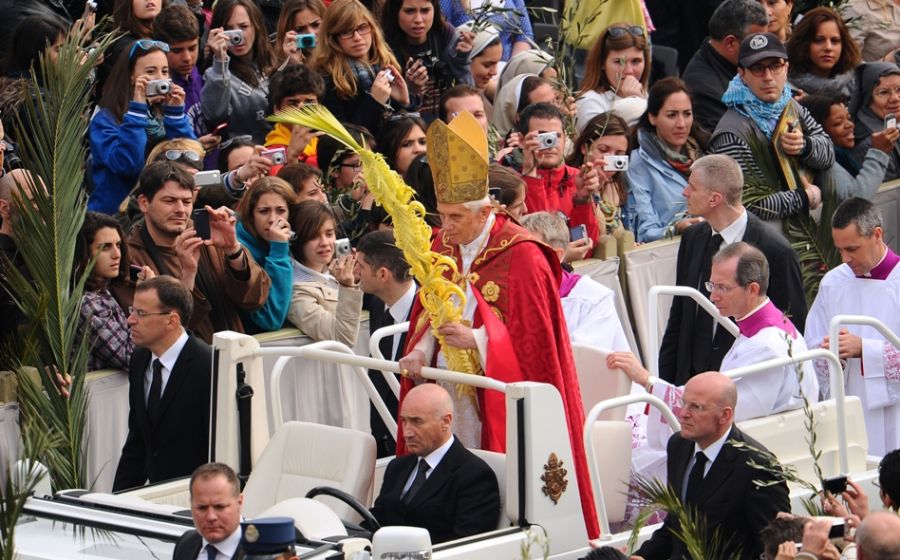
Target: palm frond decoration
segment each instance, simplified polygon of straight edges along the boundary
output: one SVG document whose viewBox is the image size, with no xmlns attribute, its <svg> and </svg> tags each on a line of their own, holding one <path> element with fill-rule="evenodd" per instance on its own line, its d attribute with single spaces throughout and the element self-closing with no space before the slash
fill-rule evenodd
<svg viewBox="0 0 900 560">
<path fill-rule="evenodd" d="M 44 89 L 25 98 L 14 128 L 20 144 L 22 162 L 43 185 L 19 184 L 19 196 L 14 197 L 13 229 L 18 249 L 28 271 L 27 278 L 14 267 L 8 267 L 2 284 L 24 315 L 27 326 L 21 347 L 7 347 L 6 363 L 16 364 L 21 431 L 26 441 L 33 432 L 46 434 L 50 443 L 38 459 L 47 466 L 55 489 L 88 487 L 85 472 L 85 421 L 87 401 L 84 382 L 89 348 L 85 337 L 76 331 L 83 289 L 89 270 L 73 283 L 72 272 L 76 241 L 86 210 L 86 197 L 82 186 L 86 156 L 84 140 L 89 118 L 92 69 L 115 37 L 105 36 L 90 55 L 81 47 L 88 35 L 77 27 L 66 37 L 55 64 L 42 56 L 38 67 L 39 73 L 32 69 L 31 83 Z M 63 395 L 58 378 L 72 377 L 67 397 Z M 28 374 L 26 365 L 38 369 L 37 382 Z"/>
<path fill-rule="evenodd" d="M 826 227 L 822 227 L 808 214 L 796 214 L 783 220 L 782 225 L 788 240 L 797 253 L 800 261 L 807 304 L 812 304 L 823 276 L 830 269 L 841 263 L 831 237 L 830 221 L 837 204 L 836 195 L 831 185 L 819 185 L 822 193 L 822 203 L 820 221 Z M 752 134 L 747 139 L 748 147 L 753 154 L 757 170 L 745 170 L 743 198 L 744 205 L 751 205 L 783 189 L 783 180 L 775 162 L 775 158 L 768 143 Z"/>
<path fill-rule="evenodd" d="M 673 487 L 654 478 L 649 478 L 638 475 L 634 479 L 633 487 L 644 505 L 666 510 L 675 522 L 670 524 L 672 535 L 684 544 L 686 556 L 692 560 L 702 560 L 741 557 L 740 549 L 727 552 L 733 538 L 724 536 L 716 527 L 710 526 L 704 514 L 692 505 L 684 504 Z M 636 529 L 641 527 L 637 524 Z"/>
<path fill-rule="evenodd" d="M 376 200 L 391 216 L 397 246 L 401 249 L 413 275 L 421 286 L 418 297 L 431 320 L 432 331 L 444 349 L 451 370 L 467 373 L 476 373 L 476 369 L 468 352 L 444 344 L 444 338 L 436 330 L 445 323 L 461 321 L 466 295 L 459 286 L 444 277 L 445 272 L 457 273 L 455 260 L 431 250 L 431 227 L 424 221 L 425 207 L 415 199 L 413 189 L 404 183 L 401 177 L 389 167 L 382 156 L 359 144 L 336 118 L 323 105 L 307 105 L 299 108 L 290 108 L 269 117 L 269 121 L 299 125 L 324 132 L 360 155 L 365 179 Z"/>
</svg>

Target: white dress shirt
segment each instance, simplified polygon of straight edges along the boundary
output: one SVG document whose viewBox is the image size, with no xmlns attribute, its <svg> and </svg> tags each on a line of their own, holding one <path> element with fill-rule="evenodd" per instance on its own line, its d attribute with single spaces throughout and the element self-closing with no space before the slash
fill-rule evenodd
<svg viewBox="0 0 900 560">
<path fill-rule="evenodd" d="M 241 540 L 242 532 L 239 524 L 233 533 L 220 542 L 213 545 L 217 551 L 216 560 L 231 560 L 234 556 L 237 550 Z M 211 543 L 203 538 L 201 547 L 196 560 L 208 560 L 208 555 L 206 547 Z"/>
</svg>

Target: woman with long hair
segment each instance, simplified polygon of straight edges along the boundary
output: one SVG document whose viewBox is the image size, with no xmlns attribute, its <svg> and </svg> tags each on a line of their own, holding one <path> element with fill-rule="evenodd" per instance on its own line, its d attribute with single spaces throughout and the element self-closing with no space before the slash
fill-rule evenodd
<svg viewBox="0 0 900 560">
<path fill-rule="evenodd" d="M 271 280 L 271 285 L 268 297 L 261 308 L 249 314 L 249 321 L 241 319 L 248 334 L 281 329 L 284 323 L 290 306 L 293 281 L 293 270 L 289 244 L 293 234 L 290 225 L 289 210 L 295 199 L 294 191 L 288 183 L 276 177 L 262 177 L 253 184 L 244 195 L 238 205 L 237 214 L 241 217 L 236 226 L 237 239 L 251 254 L 256 262 L 263 267 Z"/>
<path fill-rule="evenodd" d="M 79 331 L 86 334 L 90 342 L 87 370 L 92 371 L 109 368 L 128 370 L 130 358 L 134 348 L 130 335 L 126 311 L 112 295 L 109 288 L 112 283 L 125 285 L 129 283 L 127 250 L 122 229 L 115 218 L 98 212 L 87 212 L 77 242 L 73 281 L 78 281 L 93 259 L 94 263 L 85 285 L 78 320 Z M 141 278 L 154 273 L 146 267 L 140 271 Z"/>
<path fill-rule="evenodd" d="M 380 128 L 384 115 L 398 109 L 411 109 L 409 92 L 402 72 L 396 59 L 385 41 L 380 28 L 367 8 L 357 0 L 335 0 L 327 10 L 320 29 L 319 42 L 313 54 L 311 65 L 325 78 L 326 92 L 322 102 L 341 122 L 355 124 L 374 132 Z"/>
<path fill-rule="evenodd" d="M 271 127 L 265 119 L 268 103 L 268 75 L 275 65 L 275 54 L 269 41 L 261 12 L 253 0 L 219 0 L 214 8 L 207 46 L 213 53 L 212 64 L 204 74 L 204 85 L 201 95 L 201 109 L 206 121 L 212 125 L 228 122 L 227 133 L 229 137 L 244 135 L 251 135 L 256 143 L 262 145 Z"/>
<path fill-rule="evenodd" d="M 312 44 L 315 45 L 325 12 L 326 8 L 322 0 L 288 0 L 282 6 L 276 26 L 276 36 L 275 45 L 279 60 L 279 67 L 306 62 L 312 54 L 314 46 L 301 46 L 298 42 L 298 36 L 308 36 L 301 39 L 305 44 L 309 43 L 309 35 L 313 36 Z"/>
<path fill-rule="evenodd" d="M 358 335 L 362 305 L 362 293 L 354 276 L 356 257 L 352 251 L 341 255 L 336 255 L 336 217 L 329 206 L 315 201 L 306 201 L 296 206 L 292 212 L 291 222 L 297 234 L 291 251 L 294 258 L 293 293 L 287 319 L 306 335 L 317 341 L 335 340 L 353 348 Z"/>
<path fill-rule="evenodd" d="M 791 35 L 791 17 L 795 0 L 758 0 L 765 9 L 767 13 L 769 20 L 767 31 L 776 35 L 781 42 L 785 43 Z"/>
<path fill-rule="evenodd" d="M 404 76 L 412 92 L 422 98 L 418 110 L 426 122 L 436 119 L 438 102 L 442 92 L 456 84 L 469 80 L 469 64 L 468 54 L 472 49 L 475 35 L 467 31 L 457 32 L 455 28 L 442 18 L 439 0 L 386 0 L 381 21 L 385 39 L 404 69 Z"/>
<path fill-rule="evenodd" d="M 693 118 L 693 102 L 687 86 L 679 78 L 667 77 L 655 83 L 649 92 L 647 112 L 641 117 L 636 129 L 637 148 L 632 151 L 627 176 L 630 188 L 629 205 L 634 208 L 635 230 L 637 241 L 646 242 L 662 238 L 671 225 L 679 235 L 686 228 L 698 222 L 700 218 L 685 216 L 672 223 L 685 206 L 682 192 L 686 186 L 691 164 L 702 155 L 708 141 L 708 135 Z"/>
<path fill-rule="evenodd" d="M 796 27 L 785 45 L 790 63 L 788 76 L 790 85 L 807 93 L 838 96 L 848 100 L 855 90 L 854 70 L 861 62 L 860 51 L 839 14 L 829 7 L 818 7 L 807 12 Z"/>
<path fill-rule="evenodd" d="M 585 68 L 585 73 L 576 101 L 576 130 L 580 132 L 588 121 L 600 113 L 611 111 L 624 119 L 632 127 L 647 108 L 647 86 L 651 69 L 650 58 L 650 47 L 644 27 L 623 23 L 616 23 L 606 29 L 588 53 Z"/>
<path fill-rule="evenodd" d="M 627 156 L 629 151 L 629 129 L 624 119 L 612 113 L 606 112 L 595 116 L 586 124 L 573 144 L 572 151 L 567 161 L 568 165 L 578 168 L 588 162 L 592 162 L 600 177 L 601 187 L 598 196 L 593 199 L 597 214 L 597 220 L 601 228 L 601 235 L 620 235 L 626 229 L 630 229 L 630 218 L 625 211 L 628 194 L 625 172 L 604 170 L 606 156 Z"/>
<path fill-rule="evenodd" d="M 163 8 L 163 1 L 131 0 L 114 0 L 112 8 L 112 18 L 113 26 L 123 35 L 114 42 L 104 54 L 104 60 L 97 69 L 98 95 L 102 96 L 102 90 L 122 52 L 128 48 L 136 40 L 153 38 L 153 21 Z"/>
<path fill-rule="evenodd" d="M 418 115 L 413 113 L 392 115 L 383 126 L 376 142 L 379 152 L 383 154 L 388 165 L 401 176 L 405 174 L 414 158 L 426 151 L 426 134 L 427 126 L 424 120 Z"/>
<path fill-rule="evenodd" d="M 169 79 L 169 69 L 166 54 L 170 48 L 166 43 L 145 39 L 134 42 L 129 49 L 122 52 L 111 73 L 96 113 L 89 124 L 89 138 L 93 166 L 91 171 L 94 185 L 88 204 L 89 209 L 115 215 L 120 204 L 129 194 L 144 166 L 146 156 L 150 149 L 164 139 L 183 138 L 196 138 L 188 117 L 184 113 L 184 90 Z"/>
</svg>

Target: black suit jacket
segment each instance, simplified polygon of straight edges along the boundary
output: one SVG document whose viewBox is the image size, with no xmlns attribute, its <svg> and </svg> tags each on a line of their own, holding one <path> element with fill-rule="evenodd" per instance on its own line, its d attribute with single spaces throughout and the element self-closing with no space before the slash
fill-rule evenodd
<svg viewBox="0 0 900 560">
<path fill-rule="evenodd" d="M 677 385 L 683 385 L 695 374 L 720 368 L 722 360 L 735 339 L 724 329 L 718 329 L 714 341 L 711 330 L 707 333 L 696 332 L 695 324 L 699 306 L 691 299 L 677 296 L 673 301 L 665 333 L 659 350 L 659 370 L 661 378 Z M 768 295 L 777 308 L 789 315 L 794 325 L 801 331 L 806 322 L 807 308 L 799 259 L 784 237 L 774 232 L 753 214 L 748 212 L 748 223 L 742 240 L 758 248 L 767 257 L 770 272 Z M 703 265 L 704 249 L 712 233 L 711 227 L 708 222 L 702 222 L 687 229 L 682 236 L 677 259 L 676 285 L 698 288 L 701 270 L 706 270 Z M 704 336 L 709 339 L 709 344 L 696 344 L 694 338 Z"/>
<path fill-rule="evenodd" d="M 791 511 L 787 485 L 783 482 L 767 487 L 757 487 L 753 481 L 773 479 L 767 472 L 750 467 L 747 462 L 751 457 L 758 463 L 763 461 L 763 455 L 756 451 L 740 450 L 730 445 L 729 440 L 745 442 L 759 450 L 766 451 L 762 444 L 744 434 L 737 427 L 732 427 L 731 434 L 705 476 L 696 506 L 705 514 L 709 530 L 718 530 L 724 540 L 731 538 L 730 545 L 720 558 L 739 558 L 747 560 L 758 558 L 763 549 L 758 533 L 781 511 Z M 684 544 L 672 535 L 670 529 L 678 526 L 674 515 L 668 515 L 663 525 L 635 554 L 648 560 L 681 559 L 685 554 Z M 694 442 L 684 439 L 679 432 L 673 435 L 668 442 L 667 476 L 670 485 L 681 497 L 687 467 L 694 451 Z M 734 553 L 739 546 L 743 553 L 739 556 Z"/>
<path fill-rule="evenodd" d="M 195 530 L 189 530 L 180 537 L 176 544 L 173 554 L 172 560 L 195 560 L 200 552 L 202 546 L 202 536 Z M 244 556 L 243 552 L 239 546 L 231 560 L 241 560 Z"/>
<path fill-rule="evenodd" d="M 373 404 L 370 408 L 370 423 L 372 433 L 376 440 L 377 448 L 377 456 L 380 458 L 394 455 L 396 446 L 394 439 L 395 435 L 390 432 L 375 409 Z M 385 307 L 385 303 L 379 298 L 372 296 L 367 305 L 369 312 L 370 335 L 380 328 L 390 325 L 395 324 L 393 318 Z M 369 376 L 377 391 L 395 419 L 398 413 L 398 399 L 390 388 L 381 371 L 369 370 Z M 405 348 L 407 333 L 403 332 L 400 337 L 396 353 L 393 352 L 393 337 L 386 337 L 381 340 L 379 347 L 383 356 L 387 360 L 399 360 Z M 404 320 L 408 320 L 412 307 L 411 305 Z"/>
<path fill-rule="evenodd" d="M 417 464 L 418 456 L 408 455 L 394 459 L 387 467 L 381 491 L 371 511 L 382 526 L 399 525 L 422 527 L 429 531 L 433 543 L 439 543 L 496 529 L 500 511 L 500 499 L 497 479 L 492 469 L 482 460 L 466 449 L 458 440 L 454 440 L 449 450 L 407 506 L 401 500 L 402 490 Z"/>
<path fill-rule="evenodd" d="M 152 426 L 147 413 L 144 395 L 144 377 L 152 355 L 146 348 L 136 348 L 132 356 L 129 369 L 129 430 L 116 473 L 113 490 L 117 491 L 144 485 L 149 479 L 151 483 L 190 475 L 194 469 L 208 461 L 210 412 L 210 387 L 212 355 L 209 345 L 194 336 L 190 335 L 174 366 L 162 395 L 160 405 L 160 419 Z"/>
</svg>

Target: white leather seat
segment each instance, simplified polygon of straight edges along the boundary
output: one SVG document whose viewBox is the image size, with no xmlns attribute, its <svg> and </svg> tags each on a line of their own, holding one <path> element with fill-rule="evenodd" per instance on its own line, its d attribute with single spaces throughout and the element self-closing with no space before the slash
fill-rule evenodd
<svg viewBox="0 0 900 560">
<path fill-rule="evenodd" d="M 595 405 L 601 401 L 629 394 L 631 387 L 631 382 L 625 373 L 618 369 L 612 370 L 607 367 L 606 362 L 607 352 L 595 347 L 578 344 L 572 344 L 572 350 L 584 408 L 586 414 Z M 604 411 L 600 416 L 599 420 L 625 420 L 627 406 Z"/>
<path fill-rule="evenodd" d="M 632 432 L 631 425 L 625 421 L 597 421 L 591 429 L 591 436 L 594 452 L 594 458 L 597 462 L 602 490 L 602 494 L 609 523 L 618 523 L 624 521 L 631 472 L 632 438 Z M 592 490 L 597 493 L 597 487 Z M 603 516 L 603 511 L 598 513 Z"/>
<path fill-rule="evenodd" d="M 505 511 L 506 501 L 506 454 L 478 449 L 468 449 L 475 455 L 485 461 L 494 472 L 496 476 L 499 488 L 500 500 L 500 512 L 497 529 L 506 528 L 510 526 L 510 520 Z"/>
<path fill-rule="evenodd" d="M 270 517 L 289 517 L 293 519 L 295 526 L 305 538 L 320 540 L 329 537 L 346 536 L 347 532 L 341 520 L 331 508 L 314 499 L 302 498 L 291 498 L 282 501 L 261 512 L 256 516 L 261 518 Z"/>
<path fill-rule="evenodd" d="M 257 462 L 244 489 L 243 515 L 251 519 L 281 501 L 291 498 L 302 498 L 311 489 L 318 486 L 329 486 L 338 488 L 353 495 L 363 504 L 370 503 L 370 491 L 376 456 L 375 440 L 370 434 L 344 428 L 295 421 L 283 424 L 273 436 Z M 326 503 L 343 519 L 352 520 L 358 519 L 349 507 L 330 497 L 322 496 L 317 498 Z"/>
</svg>

